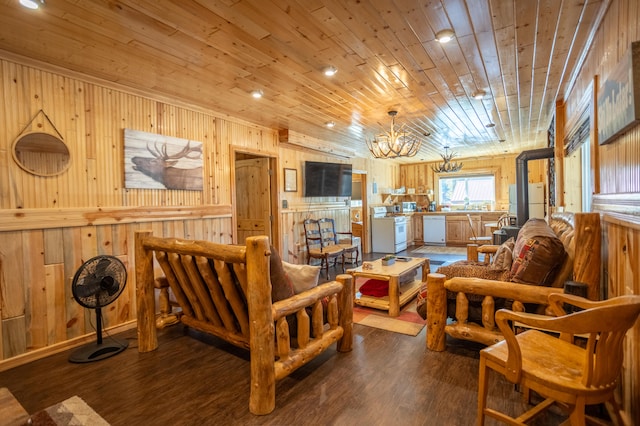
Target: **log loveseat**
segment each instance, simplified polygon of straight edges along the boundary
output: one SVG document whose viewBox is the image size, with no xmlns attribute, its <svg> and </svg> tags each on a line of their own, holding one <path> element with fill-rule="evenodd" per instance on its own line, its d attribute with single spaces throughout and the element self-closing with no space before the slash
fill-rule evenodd
<svg viewBox="0 0 640 426">
<path fill-rule="evenodd" d="M 251 385 L 249 407 L 251 413 L 261 415 L 271 413 L 275 407 L 275 383 L 310 361 L 336 341 L 339 353 L 352 350 L 353 293 L 351 276 L 345 274 L 337 276 L 337 281 L 328 282 L 282 300 L 272 302 L 272 288 L 270 274 L 271 250 L 267 236 L 248 237 L 245 245 L 231 245 L 200 241 L 154 237 L 151 232 L 137 232 L 135 239 L 136 294 L 139 352 L 154 351 L 158 346 L 155 317 L 154 270 L 161 270 L 182 310 L 179 320 L 186 326 L 218 337 L 232 344 L 250 351 Z"/>
<path fill-rule="evenodd" d="M 446 347 L 446 335 L 459 339 L 469 340 L 488 345 L 501 341 L 503 337 L 495 322 L 496 301 L 508 300 L 513 311 L 525 312 L 528 306 L 535 305 L 538 312 L 546 312 L 549 294 L 563 292 L 563 284 L 568 280 L 587 284 L 587 298 L 597 301 L 600 297 L 601 239 L 600 217 L 598 213 L 554 213 L 551 217 L 549 225 L 564 247 L 566 255 L 550 286 L 540 286 L 500 280 L 471 277 L 448 277 L 440 273 L 429 274 L 427 278 L 427 348 L 434 351 L 444 351 Z M 481 300 L 480 307 L 481 313 L 479 322 L 469 321 L 470 299 Z M 447 305 L 448 301 L 447 293 L 455 295 L 455 315 L 448 321 Z M 467 252 L 477 256 L 477 251 L 473 248 Z M 483 248 L 482 252 L 490 251 L 490 248 Z M 477 268 L 482 266 L 470 266 Z"/>
</svg>

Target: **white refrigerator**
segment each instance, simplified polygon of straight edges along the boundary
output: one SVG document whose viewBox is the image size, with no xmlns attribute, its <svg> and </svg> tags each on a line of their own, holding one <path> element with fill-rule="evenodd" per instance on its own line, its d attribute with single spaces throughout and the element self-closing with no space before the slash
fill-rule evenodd
<svg viewBox="0 0 640 426">
<path fill-rule="evenodd" d="M 543 183 L 529 183 L 528 189 L 529 211 L 529 218 L 536 218 L 545 219 L 545 192 Z M 509 215 L 517 215 L 516 184 L 509 185 Z"/>
</svg>

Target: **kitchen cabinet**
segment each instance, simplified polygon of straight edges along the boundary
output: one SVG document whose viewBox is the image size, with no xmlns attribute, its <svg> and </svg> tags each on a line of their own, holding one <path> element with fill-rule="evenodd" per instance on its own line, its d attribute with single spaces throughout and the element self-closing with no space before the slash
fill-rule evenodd
<svg viewBox="0 0 640 426">
<path fill-rule="evenodd" d="M 470 241 L 470 237 L 472 236 L 468 218 L 466 214 L 464 215 L 446 215 L 446 245 L 467 245 Z M 484 233 L 480 232 L 481 216 L 476 214 L 471 216 L 473 225 L 476 235 L 484 235 Z"/>
<path fill-rule="evenodd" d="M 413 224 L 413 241 L 414 245 L 423 245 L 423 215 L 418 214 L 414 214 L 411 219 Z"/>
</svg>

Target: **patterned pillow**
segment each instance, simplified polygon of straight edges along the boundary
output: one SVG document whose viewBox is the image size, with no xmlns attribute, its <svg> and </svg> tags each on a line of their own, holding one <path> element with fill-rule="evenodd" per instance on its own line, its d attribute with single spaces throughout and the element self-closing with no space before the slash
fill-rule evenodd
<svg viewBox="0 0 640 426">
<path fill-rule="evenodd" d="M 513 251 L 515 244 L 515 240 L 512 236 L 500 246 L 497 251 L 492 262 L 489 267 L 493 270 L 510 270 L 512 265 L 513 257 Z"/>
<path fill-rule="evenodd" d="M 563 264 L 566 254 L 563 244 L 543 219 L 529 219 L 520 231 L 513 250 L 514 257 L 510 273 L 510 280 L 513 282 L 547 286 L 551 285 L 556 274 Z"/>
</svg>

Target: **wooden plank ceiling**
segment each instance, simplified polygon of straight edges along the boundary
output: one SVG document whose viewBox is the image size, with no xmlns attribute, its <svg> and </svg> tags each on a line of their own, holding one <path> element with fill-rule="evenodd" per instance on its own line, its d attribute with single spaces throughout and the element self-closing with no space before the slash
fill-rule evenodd
<svg viewBox="0 0 640 426">
<path fill-rule="evenodd" d="M 444 146 L 449 146 L 462 157 L 492 156 L 546 146 L 546 135 L 556 100 L 564 95 L 608 0 L 210 0 L 49 0 L 36 12 L 19 6 L 18 0 L 0 0 L 0 49 L 151 93 L 167 96 L 275 129 L 285 129 L 325 140 L 333 150 L 351 155 L 370 157 L 364 139 L 391 128 L 388 110 L 398 110 L 397 123 L 424 140 L 418 156 L 400 161 L 437 160 Z M 437 31 L 452 29 L 456 37 L 445 45 L 435 41 Z M 339 70 L 332 78 L 322 75 L 323 68 L 332 65 Z M 254 90 L 263 90 L 263 99 L 255 100 L 249 94 Z M 479 101 L 471 95 L 482 89 L 487 95 Z M 335 122 L 335 127 L 327 129 L 326 122 Z"/>
</svg>

